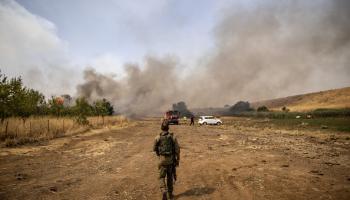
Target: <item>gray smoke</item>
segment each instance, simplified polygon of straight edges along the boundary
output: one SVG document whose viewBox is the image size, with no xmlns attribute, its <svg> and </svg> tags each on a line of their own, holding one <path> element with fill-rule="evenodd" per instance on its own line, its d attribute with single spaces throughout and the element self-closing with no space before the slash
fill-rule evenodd
<svg viewBox="0 0 350 200">
<path fill-rule="evenodd" d="M 124 113 L 145 114 L 152 112 L 157 112 L 170 107 L 172 103 L 184 100 L 191 107 L 223 106 L 225 104 L 231 104 L 239 100 L 260 100 L 314 91 L 348 86 L 350 82 L 350 19 L 350 1 L 344 0 L 335 0 L 331 1 L 321 0 L 310 1 L 294 0 L 286 1 L 257 1 L 254 6 L 245 7 L 236 5 L 225 11 L 225 15 L 215 29 L 216 46 L 206 58 L 207 62 L 196 67 L 195 73 L 189 74 L 185 78 L 180 76 L 177 70 L 179 63 L 170 58 L 155 58 L 147 57 L 144 68 L 134 65 L 126 65 L 127 77 L 121 80 L 116 80 L 111 77 L 99 74 L 90 69 L 85 72 L 85 83 L 78 86 L 78 93 L 92 99 L 99 97 L 105 97 L 113 101 L 114 105 Z"/>
<path fill-rule="evenodd" d="M 104 97 L 111 101 L 112 101 L 118 112 L 119 112 L 131 115 L 145 115 L 154 113 L 167 108 L 170 102 L 176 101 L 177 87 L 176 64 L 175 60 L 169 57 L 161 59 L 149 57 L 146 60 L 145 65 L 143 69 L 135 64 L 129 64 L 125 65 L 126 77 L 120 80 L 116 80 L 111 77 L 105 75 L 99 74 L 92 69 L 86 70 L 84 75 L 85 83 L 78 86 L 78 94 L 92 100 L 102 97 Z"/>
</svg>

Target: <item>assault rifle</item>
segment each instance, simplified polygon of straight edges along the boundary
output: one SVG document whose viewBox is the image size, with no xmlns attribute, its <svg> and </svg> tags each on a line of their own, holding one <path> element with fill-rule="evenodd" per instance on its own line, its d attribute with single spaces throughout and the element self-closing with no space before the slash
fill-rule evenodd
<svg viewBox="0 0 350 200">
<path fill-rule="evenodd" d="M 174 180 L 175 183 L 177 179 L 176 168 L 179 164 L 179 161 L 176 155 L 175 146 L 175 144 L 173 140 L 172 140 L 173 142 L 173 146 L 172 144 L 173 148 L 172 150 L 173 154 L 173 163 L 172 172 Z"/>
<path fill-rule="evenodd" d="M 176 168 L 178 165 L 178 161 L 175 155 L 174 156 L 173 163 L 172 172 L 174 180 L 175 183 L 177 179 Z"/>
</svg>

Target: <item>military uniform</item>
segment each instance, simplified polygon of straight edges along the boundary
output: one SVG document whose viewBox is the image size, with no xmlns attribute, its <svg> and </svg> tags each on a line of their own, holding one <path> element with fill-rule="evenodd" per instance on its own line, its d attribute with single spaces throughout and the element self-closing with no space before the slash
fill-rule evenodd
<svg viewBox="0 0 350 200">
<path fill-rule="evenodd" d="M 194 116 L 191 116 L 190 121 L 191 119 L 190 126 L 193 125 L 194 125 Z"/>
<path fill-rule="evenodd" d="M 173 186 L 174 167 L 178 166 L 180 158 L 180 150 L 178 142 L 175 136 L 167 131 L 162 131 L 155 139 L 153 149 L 159 158 L 158 168 L 159 170 L 159 176 L 160 188 L 164 199 L 164 195 L 167 195 L 167 198 L 172 198 Z M 166 182 L 164 181 L 166 177 Z"/>
</svg>

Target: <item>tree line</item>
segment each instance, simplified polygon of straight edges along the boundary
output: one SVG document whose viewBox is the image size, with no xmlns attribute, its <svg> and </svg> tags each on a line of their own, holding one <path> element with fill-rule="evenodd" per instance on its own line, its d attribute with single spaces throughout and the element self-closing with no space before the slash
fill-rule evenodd
<svg viewBox="0 0 350 200">
<path fill-rule="evenodd" d="M 69 95 L 64 95 L 57 97 L 51 97 L 50 99 L 46 99 L 42 93 L 36 90 L 24 86 L 23 82 L 21 77 L 8 78 L 8 77 L 0 72 L 0 115 L 1 121 L 9 117 L 20 117 L 25 119 L 31 116 L 37 116 L 50 115 L 59 117 L 64 116 L 72 116 L 77 117 L 78 121 L 82 123 L 86 123 L 86 116 L 105 116 L 114 114 L 114 109 L 111 103 L 105 99 L 100 99 L 91 103 L 87 101 L 87 99 L 83 97 L 76 98 L 74 103 Z"/>
</svg>

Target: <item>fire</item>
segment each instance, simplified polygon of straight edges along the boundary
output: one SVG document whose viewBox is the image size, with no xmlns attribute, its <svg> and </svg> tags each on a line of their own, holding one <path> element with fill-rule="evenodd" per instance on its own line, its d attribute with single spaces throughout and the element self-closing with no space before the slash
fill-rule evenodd
<svg viewBox="0 0 350 200">
<path fill-rule="evenodd" d="M 63 105 L 64 101 L 65 100 L 61 97 L 57 97 L 56 99 L 55 97 L 55 103 L 59 105 Z"/>
</svg>

